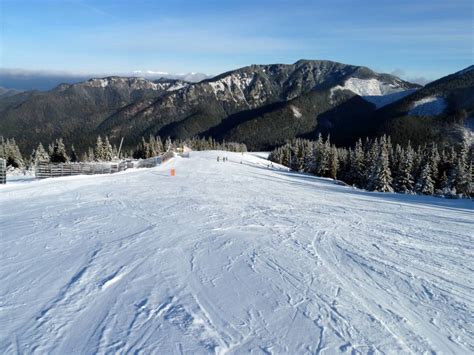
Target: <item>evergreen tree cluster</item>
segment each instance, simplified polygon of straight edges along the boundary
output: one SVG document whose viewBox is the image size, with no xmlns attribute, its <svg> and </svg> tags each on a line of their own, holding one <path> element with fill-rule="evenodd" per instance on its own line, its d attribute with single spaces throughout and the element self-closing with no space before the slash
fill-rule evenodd
<svg viewBox="0 0 474 355">
<path fill-rule="evenodd" d="M 111 145 L 107 136 L 103 140 L 100 134 L 97 138 L 96 144 L 93 149 L 89 147 L 88 149 L 87 158 L 85 155 L 85 161 L 111 161 L 116 158 L 118 153 L 116 147 Z"/>
<path fill-rule="evenodd" d="M 151 134 L 147 142 L 143 136 L 140 142 L 130 154 L 134 159 L 145 159 L 162 154 L 164 152 L 172 150 L 177 148 L 181 148 L 185 146 L 195 151 L 208 150 L 221 150 L 235 152 L 246 152 L 247 150 L 245 144 L 224 141 L 222 142 L 218 142 L 212 138 L 200 138 L 196 137 L 184 140 L 172 140 L 168 137 L 164 143 L 159 136 L 153 137 Z"/>
<path fill-rule="evenodd" d="M 170 143 L 167 139 L 164 146 L 160 136 L 155 137 L 151 134 L 147 142 L 143 136 L 139 143 L 130 155 L 136 159 L 146 159 L 152 157 L 157 156 L 161 154 L 165 151 L 165 144 L 170 150 L 171 148 Z"/>
<path fill-rule="evenodd" d="M 409 143 L 405 146 L 398 145 L 393 146 L 389 137 L 384 136 L 372 140 L 366 139 L 364 143 L 360 138 L 354 148 L 338 148 L 330 143 L 330 138 L 325 139 L 320 135 L 318 140 L 295 139 L 272 151 L 269 157 L 271 161 L 287 166 L 292 170 L 302 172 L 308 172 L 319 176 L 332 178 L 341 180 L 351 185 L 372 191 L 395 192 L 410 194 L 438 195 L 449 196 L 474 196 L 474 190 L 473 180 L 474 174 L 474 149 L 467 141 L 463 141 L 457 150 L 452 146 L 440 148 L 435 143 L 419 146 L 415 149 Z"/>
<path fill-rule="evenodd" d="M 103 139 L 99 136 L 96 144 L 94 148 L 89 147 L 87 151 L 79 158 L 73 144 L 69 151 L 62 138 L 58 138 L 48 145 L 47 151 L 41 142 L 32 152 L 28 159 L 23 158 L 19 148 L 14 139 L 5 139 L 0 136 L 0 158 L 4 158 L 7 162 L 7 166 L 15 168 L 21 168 L 28 164 L 35 165 L 41 162 L 62 163 L 83 161 L 87 162 L 94 161 L 110 161 L 117 157 L 117 150 L 116 145 L 112 146 L 109 141 L 108 136 Z"/>
<path fill-rule="evenodd" d="M 197 151 L 210 150 L 219 150 L 233 152 L 247 152 L 247 148 L 245 144 L 241 143 L 223 141 L 219 142 L 211 137 L 205 138 L 194 137 L 183 141 L 177 141 L 174 143 L 178 146 L 186 146 L 193 150 Z"/>
<path fill-rule="evenodd" d="M 22 155 L 18 146 L 13 138 L 5 140 L 3 137 L 0 137 L 0 157 L 6 160 L 7 166 L 11 166 L 15 168 L 21 168 L 25 166 L 24 161 Z"/>
<path fill-rule="evenodd" d="M 73 145 L 68 150 L 62 138 L 59 138 L 47 146 L 47 151 L 41 142 L 37 148 L 33 150 L 29 158 L 24 159 L 18 146 L 13 138 L 4 140 L 0 135 L 0 158 L 4 158 L 7 162 L 7 165 L 15 168 L 21 168 L 28 164 L 35 165 L 41 162 L 49 163 L 84 162 L 102 162 L 111 161 L 118 158 L 125 158 L 145 159 L 163 154 L 165 152 L 186 146 L 193 150 L 222 150 L 236 152 L 243 152 L 247 151 L 245 144 L 230 142 L 218 142 L 212 138 L 195 138 L 184 140 L 173 140 L 168 137 L 164 142 L 159 136 L 155 137 L 150 135 L 147 141 L 143 136 L 134 149 L 120 153 L 120 157 L 117 147 L 111 144 L 107 136 L 103 138 L 98 136 L 94 147 L 89 147 L 79 156 Z"/>
</svg>

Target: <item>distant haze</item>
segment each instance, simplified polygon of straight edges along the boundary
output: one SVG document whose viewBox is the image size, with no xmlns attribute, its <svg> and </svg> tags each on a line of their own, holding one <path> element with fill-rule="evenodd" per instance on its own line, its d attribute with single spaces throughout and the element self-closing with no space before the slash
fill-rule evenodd
<svg viewBox="0 0 474 355">
<path fill-rule="evenodd" d="M 9 89 L 24 90 L 36 90 L 45 91 L 50 90 L 62 83 L 72 84 L 88 80 L 94 78 L 112 76 L 135 77 L 143 77 L 152 80 L 163 78 L 178 79 L 193 82 L 202 81 L 210 76 L 202 73 L 185 73 L 175 74 L 148 70 L 143 72 L 139 70 L 126 73 L 120 73 L 78 74 L 56 71 L 40 71 L 17 69 L 0 69 L 0 86 Z"/>
</svg>

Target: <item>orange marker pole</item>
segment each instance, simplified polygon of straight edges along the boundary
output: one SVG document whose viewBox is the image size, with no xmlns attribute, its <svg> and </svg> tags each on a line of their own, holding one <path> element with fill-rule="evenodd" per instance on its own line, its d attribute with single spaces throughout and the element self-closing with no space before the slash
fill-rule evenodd
<svg viewBox="0 0 474 355">
<path fill-rule="evenodd" d="M 173 176 L 177 175 L 176 174 L 175 170 L 173 167 L 170 171 L 170 175 Z"/>
</svg>

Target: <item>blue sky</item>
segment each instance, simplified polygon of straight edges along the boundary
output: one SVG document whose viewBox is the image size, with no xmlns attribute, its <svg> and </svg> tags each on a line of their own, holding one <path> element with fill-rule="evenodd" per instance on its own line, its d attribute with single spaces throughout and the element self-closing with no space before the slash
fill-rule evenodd
<svg viewBox="0 0 474 355">
<path fill-rule="evenodd" d="M 165 71 L 170 73 L 199 72 L 214 74 L 250 64 L 277 63 L 292 63 L 299 59 L 328 59 L 350 64 L 365 65 L 377 71 L 392 72 L 408 79 L 424 78 L 433 79 L 461 69 L 474 63 L 473 49 L 474 25 L 472 1 L 456 0 L 366 1 L 320 0 L 265 1 L 251 0 L 190 1 L 178 0 L 143 1 L 107 0 L 98 1 L 78 0 L 0 0 L 1 41 L 0 46 L 0 67 L 96 74 L 123 73 L 139 70 Z"/>
</svg>

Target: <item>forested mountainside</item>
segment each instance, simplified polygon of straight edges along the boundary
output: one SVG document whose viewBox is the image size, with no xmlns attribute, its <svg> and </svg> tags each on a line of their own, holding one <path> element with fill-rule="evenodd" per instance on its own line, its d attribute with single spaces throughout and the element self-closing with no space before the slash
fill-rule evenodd
<svg viewBox="0 0 474 355">
<path fill-rule="evenodd" d="M 370 117 L 378 108 L 414 91 L 418 86 L 387 74 L 378 74 L 367 68 L 328 61 L 316 61 L 302 60 L 292 64 L 254 65 L 231 71 L 197 83 L 168 80 L 151 81 L 143 79 L 114 77 L 90 80 L 79 84 L 61 85 L 49 92 L 28 92 L 0 100 L 0 134 L 5 137 L 14 137 L 24 151 L 32 150 L 41 141 L 47 143 L 60 136 L 79 149 L 92 143 L 97 135 L 108 135 L 113 142 L 125 136 L 125 144 L 134 145 L 142 136 L 155 135 L 183 139 L 198 135 L 210 135 L 217 139 L 237 140 L 247 144 L 250 149 L 268 149 L 296 136 L 314 136 L 321 132 L 330 133 L 336 144 L 352 144 L 358 136 L 367 134 L 372 124 Z"/>
<path fill-rule="evenodd" d="M 409 140 L 420 144 L 431 141 L 443 141 L 449 143 L 458 143 L 465 134 L 472 134 L 472 120 L 474 116 L 474 65 L 463 70 L 435 81 L 418 90 L 410 95 L 380 109 L 375 114 L 374 121 L 380 123 L 376 132 L 390 135 L 395 142 L 406 144 Z"/>
</svg>

